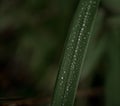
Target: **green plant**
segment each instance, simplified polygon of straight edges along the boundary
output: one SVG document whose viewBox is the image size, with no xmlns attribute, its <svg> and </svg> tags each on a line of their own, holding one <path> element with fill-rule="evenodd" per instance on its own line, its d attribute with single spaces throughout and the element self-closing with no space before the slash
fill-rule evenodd
<svg viewBox="0 0 120 106">
<path fill-rule="evenodd" d="M 82 71 L 82 67 L 84 63 L 85 55 L 86 57 L 87 48 L 89 41 L 91 35 L 92 35 L 91 31 L 93 27 L 94 23 L 94 21 L 97 9 L 99 4 L 99 0 L 80 0 L 77 10 L 72 23 L 71 26 L 70 30 L 68 34 L 68 39 L 66 43 L 65 52 L 64 50 L 63 60 L 62 60 L 58 75 L 55 87 L 54 94 L 52 102 L 52 106 L 73 106 L 78 84 L 79 80 L 81 77 L 83 72 Z"/>
</svg>

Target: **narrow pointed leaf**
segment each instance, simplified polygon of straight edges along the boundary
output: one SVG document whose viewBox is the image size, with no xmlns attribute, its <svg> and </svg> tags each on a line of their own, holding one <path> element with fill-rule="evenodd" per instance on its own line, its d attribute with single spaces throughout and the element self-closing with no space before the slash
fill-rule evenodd
<svg viewBox="0 0 120 106">
<path fill-rule="evenodd" d="M 55 89 L 52 104 L 52 106 L 73 106 L 76 92 L 79 80 L 81 76 L 82 71 L 82 67 L 87 49 L 88 41 L 89 43 L 91 29 L 94 22 L 94 20 L 96 13 L 97 7 L 98 9 L 99 0 L 80 0 L 80 2 L 78 5 L 78 7 L 72 23 L 71 26 L 70 30 L 68 34 L 68 39 L 66 43 L 66 47 L 64 53 L 63 58 L 59 71 L 55 87 Z"/>
</svg>

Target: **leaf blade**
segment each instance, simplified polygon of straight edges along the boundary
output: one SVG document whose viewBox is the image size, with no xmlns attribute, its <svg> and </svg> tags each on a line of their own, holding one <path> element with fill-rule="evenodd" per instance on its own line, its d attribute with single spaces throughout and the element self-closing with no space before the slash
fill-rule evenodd
<svg viewBox="0 0 120 106">
<path fill-rule="evenodd" d="M 89 42 L 91 27 L 93 23 L 94 18 L 96 13 L 97 7 L 98 9 L 99 0 L 81 0 L 79 4 L 73 21 L 71 25 L 71 28 L 68 34 L 68 39 L 62 62 L 59 71 L 56 83 L 53 100 L 52 102 L 52 106 L 72 106 L 74 102 L 76 92 L 79 80 L 82 70 L 82 66 L 87 49 L 88 42 Z"/>
</svg>

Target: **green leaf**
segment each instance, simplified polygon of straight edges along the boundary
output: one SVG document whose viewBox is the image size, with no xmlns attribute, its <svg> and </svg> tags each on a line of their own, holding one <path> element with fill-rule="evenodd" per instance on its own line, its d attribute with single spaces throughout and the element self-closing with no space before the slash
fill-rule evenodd
<svg viewBox="0 0 120 106">
<path fill-rule="evenodd" d="M 52 104 L 52 106 L 73 106 L 78 84 L 79 80 L 80 79 L 82 74 L 82 70 L 81 70 L 83 65 L 85 56 L 86 54 L 87 48 L 91 33 L 90 34 L 94 21 L 99 2 L 99 0 L 80 0 L 77 10 L 72 23 L 71 26 L 70 30 L 68 34 L 68 39 L 66 43 L 66 47 L 64 53 L 63 58 L 59 71 L 55 87 L 53 99 Z"/>
</svg>

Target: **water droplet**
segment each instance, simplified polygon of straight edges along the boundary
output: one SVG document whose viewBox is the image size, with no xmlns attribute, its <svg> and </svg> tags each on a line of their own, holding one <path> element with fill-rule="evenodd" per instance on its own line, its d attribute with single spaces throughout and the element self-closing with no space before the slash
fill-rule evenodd
<svg viewBox="0 0 120 106">
<path fill-rule="evenodd" d="M 66 72 L 67 71 L 64 71 L 64 75 Z"/>
<path fill-rule="evenodd" d="M 83 27 L 85 27 L 85 23 L 83 23 Z"/>
<path fill-rule="evenodd" d="M 67 87 L 66 91 L 69 91 L 69 88 Z"/>
<path fill-rule="evenodd" d="M 76 49 L 75 52 L 76 53 L 79 51 Z"/>
<path fill-rule="evenodd" d="M 72 41 L 73 42 L 74 42 L 73 38 Z"/>
<path fill-rule="evenodd" d="M 83 38 L 84 40 L 88 38 L 84 36 Z"/>
<path fill-rule="evenodd" d="M 65 78 L 61 77 L 62 80 Z"/>
<path fill-rule="evenodd" d="M 83 29 L 85 28 L 81 28 L 81 31 L 85 30 Z"/>
</svg>

